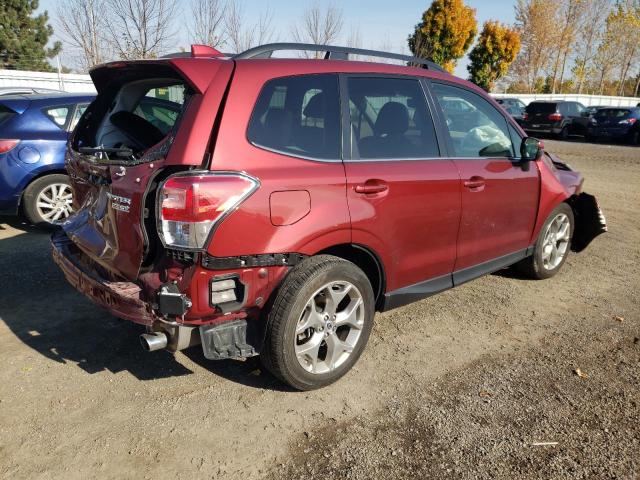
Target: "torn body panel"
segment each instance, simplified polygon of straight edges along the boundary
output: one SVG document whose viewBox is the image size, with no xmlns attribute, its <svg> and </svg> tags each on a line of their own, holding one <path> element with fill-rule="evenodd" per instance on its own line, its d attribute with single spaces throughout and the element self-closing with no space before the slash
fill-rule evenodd
<svg viewBox="0 0 640 480">
<path fill-rule="evenodd" d="M 554 155 L 546 152 L 539 164 L 541 175 L 541 197 L 538 218 L 532 239 L 537 238 L 541 227 L 550 213 L 560 202 L 567 202 L 573 210 L 575 221 L 575 228 L 573 236 L 571 249 L 575 252 L 580 252 L 585 249 L 594 238 L 607 231 L 606 221 L 603 213 L 598 204 L 596 198 L 592 195 L 582 192 L 582 188 L 584 179 L 581 173 L 575 171 L 567 164 Z"/>
<path fill-rule="evenodd" d="M 595 196 L 585 193 L 581 193 L 571 197 L 568 202 L 574 212 L 575 222 L 575 227 L 571 247 L 572 251 L 577 252 L 581 252 L 599 235 L 608 231 L 606 220 L 602 211 L 599 206 Z"/>
</svg>

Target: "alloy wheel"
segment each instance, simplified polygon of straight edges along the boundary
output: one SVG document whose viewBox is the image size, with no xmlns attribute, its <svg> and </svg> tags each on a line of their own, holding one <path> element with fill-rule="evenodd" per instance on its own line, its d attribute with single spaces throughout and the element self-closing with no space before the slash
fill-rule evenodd
<svg viewBox="0 0 640 480">
<path fill-rule="evenodd" d="M 53 224 L 58 224 L 64 221 L 72 212 L 72 192 L 69 185 L 62 183 L 55 183 L 49 185 L 39 192 L 36 201 L 36 207 L 39 214 L 43 221 Z"/>
<path fill-rule="evenodd" d="M 361 336 L 365 318 L 365 307 L 362 295 L 354 285 L 346 281 L 335 281 L 326 284 L 316 291 L 307 302 L 297 324 L 294 341 L 296 357 L 300 365 L 307 371 L 314 374 L 325 374 L 333 371 L 342 365 L 349 357 L 354 350 Z"/>
<path fill-rule="evenodd" d="M 546 270 L 552 270 L 558 267 L 562 262 L 568 250 L 570 239 L 571 224 L 568 216 L 563 213 L 559 213 L 549 224 L 545 233 L 542 248 L 542 261 L 543 265 Z"/>
</svg>

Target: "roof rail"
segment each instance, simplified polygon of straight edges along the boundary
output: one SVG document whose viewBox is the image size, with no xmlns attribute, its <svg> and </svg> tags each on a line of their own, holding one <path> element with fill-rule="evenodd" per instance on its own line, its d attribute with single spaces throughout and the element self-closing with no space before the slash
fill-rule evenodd
<svg viewBox="0 0 640 480">
<path fill-rule="evenodd" d="M 325 52 L 324 59 L 331 59 L 348 60 L 350 54 L 400 60 L 405 61 L 410 64 L 422 65 L 429 69 L 446 73 L 444 69 L 432 61 L 416 57 L 395 53 L 339 46 L 297 43 L 271 43 L 251 48 L 232 57 L 236 59 L 270 58 L 274 52 L 286 50 L 303 51 L 312 51 Z"/>
</svg>

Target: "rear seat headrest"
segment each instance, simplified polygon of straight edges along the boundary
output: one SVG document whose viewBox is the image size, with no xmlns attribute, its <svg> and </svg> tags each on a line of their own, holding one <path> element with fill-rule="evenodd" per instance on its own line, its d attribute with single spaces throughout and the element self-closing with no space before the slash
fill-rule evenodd
<svg viewBox="0 0 640 480">
<path fill-rule="evenodd" d="M 312 97 L 307 105 L 303 111 L 304 116 L 309 118 L 322 119 L 325 117 L 325 96 L 324 91 L 316 94 Z"/>
<path fill-rule="evenodd" d="M 381 109 L 376 120 L 374 129 L 377 136 L 399 134 L 403 134 L 409 129 L 409 114 L 407 108 L 402 104 L 398 102 L 387 102 Z"/>
</svg>

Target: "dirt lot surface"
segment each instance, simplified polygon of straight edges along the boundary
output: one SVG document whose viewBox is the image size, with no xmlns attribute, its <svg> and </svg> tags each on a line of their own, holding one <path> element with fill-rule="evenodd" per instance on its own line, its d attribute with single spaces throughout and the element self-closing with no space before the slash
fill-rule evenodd
<svg viewBox="0 0 640 480">
<path fill-rule="evenodd" d="M 376 316 L 376 324 L 368 347 L 356 368 L 337 384 L 311 393 L 290 392 L 260 369 L 258 360 L 218 363 L 206 361 L 198 347 L 173 356 L 165 352 L 144 353 L 137 343 L 138 327 L 110 317 L 72 290 L 49 258 L 48 235 L 31 230 L 15 218 L 0 226 L 0 266 L 3 272 L 0 307 L 0 478 L 24 479 L 47 478 L 285 478 L 602 478 L 640 479 L 640 148 L 549 142 L 548 147 L 586 175 L 585 190 L 597 194 L 611 228 L 581 255 L 572 255 L 559 275 L 542 283 L 525 280 L 507 272 L 491 275 L 405 308 Z"/>
</svg>

